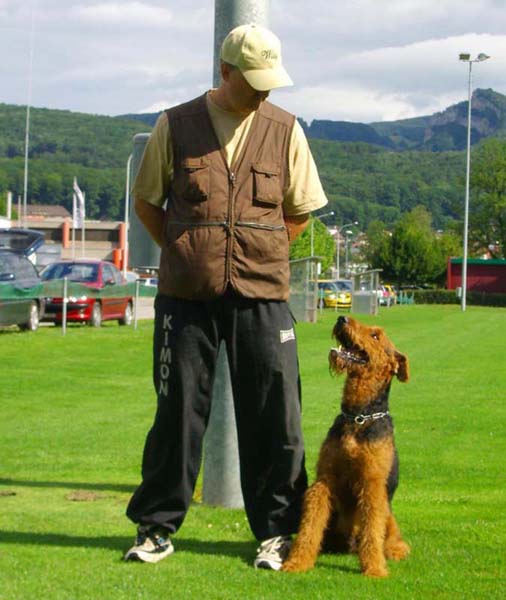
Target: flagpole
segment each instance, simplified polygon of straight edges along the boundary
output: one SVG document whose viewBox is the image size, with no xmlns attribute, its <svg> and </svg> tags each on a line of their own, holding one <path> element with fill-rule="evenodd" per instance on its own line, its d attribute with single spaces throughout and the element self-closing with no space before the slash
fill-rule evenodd
<svg viewBox="0 0 506 600">
<path fill-rule="evenodd" d="M 83 209 L 82 228 L 82 238 L 81 255 L 83 259 L 85 255 L 85 213 Z M 85 194 L 83 191 L 83 208 L 85 205 Z"/>
<path fill-rule="evenodd" d="M 76 195 L 77 194 L 73 193 L 72 215 L 72 259 L 75 259 L 75 238 L 76 218 Z"/>
<path fill-rule="evenodd" d="M 30 112 L 32 97 L 32 81 L 33 67 L 34 45 L 35 15 L 34 4 L 32 1 L 31 14 L 31 26 L 29 46 L 29 62 L 28 85 L 28 93 L 26 113 L 25 134 L 24 172 L 23 191 L 22 219 L 23 227 L 26 227 L 27 211 L 28 176 L 29 142 L 30 118 Z"/>
</svg>

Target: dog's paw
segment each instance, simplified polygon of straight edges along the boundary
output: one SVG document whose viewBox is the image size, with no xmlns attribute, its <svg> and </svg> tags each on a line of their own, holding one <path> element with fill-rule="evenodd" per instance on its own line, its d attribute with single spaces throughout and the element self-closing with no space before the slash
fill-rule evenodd
<svg viewBox="0 0 506 600">
<path fill-rule="evenodd" d="M 398 561 L 404 559 L 409 555 L 410 551 L 410 547 L 407 543 L 402 540 L 399 540 L 394 543 L 385 545 L 385 555 L 387 559 L 394 560 Z"/>
<path fill-rule="evenodd" d="M 365 576 L 377 578 L 383 578 L 388 577 L 389 573 L 387 569 L 384 567 L 379 566 L 376 566 L 372 567 L 368 567 L 362 571 Z"/>
<path fill-rule="evenodd" d="M 281 566 L 281 571 L 286 572 L 290 572 L 294 573 L 299 572 L 303 572 L 307 571 L 311 569 L 313 565 L 308 564 L 304 564 L 298 561 L 289 559 L 283 563 L 282 568 Z"/>
</svg>

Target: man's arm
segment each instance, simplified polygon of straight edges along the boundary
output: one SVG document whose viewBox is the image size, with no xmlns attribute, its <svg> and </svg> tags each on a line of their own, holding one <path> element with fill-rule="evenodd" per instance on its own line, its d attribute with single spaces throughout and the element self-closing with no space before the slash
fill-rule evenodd
<svg viewBox="0 0 506 600">
<path fill-rule="evenodd" d="M 301 214 L 303 215 L 291 216 L 285 215 L 284 218 L 285 224 L 287 228 L 290 242 L 291 243 L 305 230 L 309 222 L 309 214 Z"/>
<path fill-rule="evenodd" d="M 139 198 L 135 198 L 135 208 L 137 216 L 148 232 L 153 240 L 160 246 L 162 246 L 164 221 L 165 213 L 164 209 L 151 204 Z"/>
</svg>

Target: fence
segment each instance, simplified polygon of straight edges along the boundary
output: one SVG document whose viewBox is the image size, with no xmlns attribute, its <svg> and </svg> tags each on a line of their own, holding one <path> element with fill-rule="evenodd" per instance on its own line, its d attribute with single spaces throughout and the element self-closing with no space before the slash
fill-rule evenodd
<svg viewBox="0 0 506 600">
<path fill-rule="evenodd" d="M 4 283 L 0 286 L 0 307 L 7 302 L 17 302 L 30 299 L 63 298 L 63 321 L 62 333 L 66 334 L 66 307 L 70 299 L 83 297 L 100 299 L 107 298 L 118 298 L 133 297 L 134 328 L 137 328 L 137 306 L 139 297 L 154 297 L 157 292 L 157 287 L 141 285 L 139 281 L 123 284 L 109 285 L 103 288 L 92 288 L 80 283 L 64 279 L 46 281 L 32 287 L 22 287 L 16 284 Z"/>
<path fill-rule="evenodd" d="M 118 298 L 131 297 L 135 300 L 133 304 L 134 314 L 134 328 L 137 328 L 137 306 L 139 297 L 154 297 L 158 289 L 154 286 L 141 285 L 140 280 L 125 284 L 109 285 L 103 288 L 92 288 L 80 283 L 66 279 L 60 279 L 42 282 L 35 286 L 26 288 L 14 283 L 3 282 L 0 286 L 0 308 L 3 303 L 32 299 L 63 298 L 63 324 L 62 333 L 66 333 L 66 309 L 69 299 L 83 297 L 100 299 L 105 298 Z M 316 274 L 318 257 L 290 260 L 290 296 L 289 300 L 290 308 L 297 321 L 316 322 L 317 318 L 317 296 L 318 288 Z"/>
<path fill-rule="evenodd" d="M 289 302 L 290 308 L 297 321 L 306 322 L 316 322 L 317 318 L 318 284 L 316 275 L 317 271 L 317 263 L 321 260 L 317 257 L 309 257 L 290 261 L 290 295 Z"/>
</svg>

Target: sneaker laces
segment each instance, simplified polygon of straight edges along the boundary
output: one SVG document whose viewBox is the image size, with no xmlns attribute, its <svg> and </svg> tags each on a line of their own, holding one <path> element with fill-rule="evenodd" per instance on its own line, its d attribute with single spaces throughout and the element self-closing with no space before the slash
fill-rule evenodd
<svg viewBox="0 0 506 600">
<path fill-rule="evenodd" d="M 277 536 L 264 541 L 263 541 L 257 551 L 260 554 L 265 558 L 271 558 L 279 560 L 283 553 L 288 553 L 290 543 L 291 539 L 289 536 Z"/>
<path fill-rule="evenodd" d="M 142 545 L 147 541 L 148 537 L 155 546 L 161 546 L 167 542 L 168 536 L 165 530 L 161 528 L 157 527 L 152 527 L 140 526 L 138 529 L 136 541 L 136 545 Z"/>
</svg>

